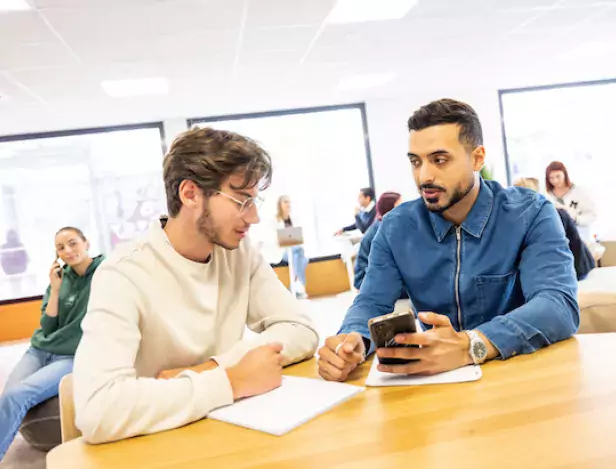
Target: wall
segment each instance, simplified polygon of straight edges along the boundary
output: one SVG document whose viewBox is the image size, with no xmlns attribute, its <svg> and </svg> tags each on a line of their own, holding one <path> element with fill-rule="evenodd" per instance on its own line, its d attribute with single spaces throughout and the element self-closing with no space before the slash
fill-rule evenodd
<svg viewBox="0 0 616 469">
<path fill-rule="evenodd" d="M 497 89 L 472 89 L 458 90 L 452 89 L 446 93 L 429 90 L 395 99 L 385 99 L 369 100 L 366 104 L 373 165 L 375 176 L 375 183 L 378 192 L 392 190 L 402 193 L 407 200 L 418 196 L 411 174 L 410 166 L 407 158 L 408 140 L 407 121 L 413 111 L 432 100 L 447 97 L 462 100 L 473 106 L 479 115 L 483 128 L 488 167 L 492 170 L 494 178 L 506 185 L 506 170 L 501 131 Z"/>
<path fill-rule="evenodd" d="M 505 163 L 503 154 L 497 91 L 495 88 L 476 87 L 472 88 L 451 86 L 444 89 L 423 89 L 394 97 L 371 99 L 366 100 L 367 115 L 374 173 L 377 191 L 395 190 L 401 193 L 408 199 L 417 196 L 406 155 L 408 134 L 406 127 L 406 123 L 413 110 L 432 100 L 444 97 L 449 97 L 466 101 L 476 109 L 482 122 L 488 161 L 496 179 L 502 182 L 506 181 Z M 95 113 L 85 116 L 77 116 L 69 113 L 56 119 L 46 119 L 42 116 L 35 115 L 30 119 L 22 119 L 11 122 L 3 122 L 0 128 L 0 135 L 112 125 L 164 120 L 165 140 L 168 148 L 176 135 L 185 130 L 186 117 L 206 117 L 209 113 L 186 108 L 186 116 L 177 116 L 178 108 L 173 108 L 173 114 L 161 117 L 161 109 L 149 109 L 144 102 L 144 107 L 138 110 L 130 106 L 124 107 L 116 107 L 114 112 Z M 274 109 L 238 109 L 237 112 L 255 112 Z M 311 105 L 318 106 L 337 103 L 328 103 L 318 102 Z M 302 102 L 297 107 L 311 104 Z"/>
</svg>

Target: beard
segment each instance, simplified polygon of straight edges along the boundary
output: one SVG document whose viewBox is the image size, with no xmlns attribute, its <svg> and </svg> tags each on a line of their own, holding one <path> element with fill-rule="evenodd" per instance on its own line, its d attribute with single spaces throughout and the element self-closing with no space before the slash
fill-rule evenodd
<svg viewBox="0 0 616 469">
<path fill-rule="evenodd" d="M 458 203 L 468 195 L 475 185 L 475 179 L 474 174 L 466 187 L 460 184 L 454 190 L 448 201 L 442 205 L 432 204 L 424 198 L 424 202 L 428 210 L 435 213 L 443 213 Z M 434 186 L 430 184 L 420 185 L 420 190 L 430 188 L 441 189 L 446 194 L 447 192 L 442 187 Z"/>
<path fill-rule="evenodd" d="M 212 218 L 208 206 L 206 205 L 202 213 L 196 223 L 196 228 L 199 233 L 207 238 L 213 244 L 228 250 L 234 250 L 239 246 L 232 246 L 225 243 L 221 240 L 220 231 L 219 227 L 217 227 Z"/>
</svg>

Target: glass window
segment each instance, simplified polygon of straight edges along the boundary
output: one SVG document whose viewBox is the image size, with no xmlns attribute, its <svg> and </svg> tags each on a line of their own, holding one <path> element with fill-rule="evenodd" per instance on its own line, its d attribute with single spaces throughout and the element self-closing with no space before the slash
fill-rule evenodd
<svg viewBox="0 0 616 469">
<path fill-rule="evenodd" d="M 227 118 L 193 120 L 188 123 L 233 131 L 257 140 L 271 155 L 274 169 L 272 185 L 264 194 L 265 201 L 260 213 L 261 223 L 252 228 L 251 238 L 263 243 L 276 238 L 276 207 L 278 198 L 282 195 L 290 196 L 292 208 L 291 214 L 294 225 L 303 227 L 305 253 L 311 257 L 341 253 L 346 247 L 343 240 L 333 237 L 335 231 L 354 222 L 354 209 L 360 188 L 370 186 L 370 181 L 366 142 L 367 136 L 363 123 L 363 105 L 352 105 L 320 110 L 301 110 L 279 113 L 250 115 Z M 271 263 L 277 260 L 270 258 Z"/>
<path fill-rule="evenodd" d="M 598 217 L 591 230 L 601 239 L 616 239 L 616 220 L 612 215 L 611 198 L 612 176 L 616 167 L 610 135 L 612 135 L 613 110 L 616 105 L 616 81 L 591 84 L 521 90 L 503 91 L 501 95 L 509 166 L 510 183 L 519 177 L 536 177 L 545 191 L 545 170 L 550 161 L 562 161 L 566 166 L 572 182 L 581 187 L 595 201 Z"/>
<path fill-rule="evenodd" d="M 40 295 L 48 285 L 48 271 L 55 258 L 53 238 L 59 228 L 69 225 L 82 229 L 89 240 L 91 255 L 110 252 L 113 246 L 143 233 L 152 220 L 167 210 L 162 179 L 162 161 L 163 151 L 161 134 L 162 124 L 149 124 L 144 126 L 21 137 L 7 137 L 0 140 L 0 300 Z"/>
</svg>

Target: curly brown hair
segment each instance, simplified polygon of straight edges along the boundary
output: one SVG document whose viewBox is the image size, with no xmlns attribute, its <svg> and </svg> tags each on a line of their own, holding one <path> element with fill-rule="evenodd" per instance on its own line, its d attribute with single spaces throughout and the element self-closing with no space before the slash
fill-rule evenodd
<svg viewBox="0 0 616 469">
<path fill-rule="evenodd" d="M 232 189 L 244 189 L 259 186 L 260 191 L 270 186 L 272 175 L 272 163 L 268 152 L 253 140 L 233 132 L 206 127 L 202 128 L 196 127 L 181 134 L 175 139 L 163 161 L 163 174 L 169 215 L 174 218 L 180 211 L 182 204 L 179 194 L 179 187 L 183 180 L 191 180 L 209 197 L 215 193 L 229 177 L 235 174 L 243 174 L 243 180 L 241 185 Z"/>
</svg>

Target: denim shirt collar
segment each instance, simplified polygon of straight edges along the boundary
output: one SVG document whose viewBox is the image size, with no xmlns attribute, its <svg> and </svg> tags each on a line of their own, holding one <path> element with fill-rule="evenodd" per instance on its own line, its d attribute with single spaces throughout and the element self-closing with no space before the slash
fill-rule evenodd
<svg viewBox="0 0 616 469">
<path fill-rule="evenodd" d="M 462 229 L 475 238 L 480 238 L 489 219 L 492 210 L 494 197 L 492 191 L 480 177 L 480 189 L 476 200 L 468 215 L 461 225 Z M 446 237 L 453 224 L 449 221 L 443 218 L 441 214 L 430 212 L 429 214 L 432 226 L 436 237 L 439 243 Z"/>
</svg>

